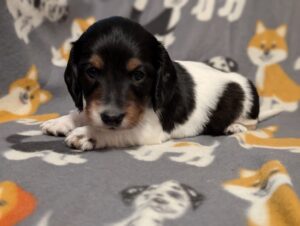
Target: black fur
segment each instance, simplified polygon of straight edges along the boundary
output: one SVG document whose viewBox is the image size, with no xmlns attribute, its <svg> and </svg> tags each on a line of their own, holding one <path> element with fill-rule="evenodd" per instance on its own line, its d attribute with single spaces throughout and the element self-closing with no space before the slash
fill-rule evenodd
<svg viewBox="0 0 300 226">
<path fill-rule="evenodd" d="M 202 134 L 215 135 L 213 136 L 223 135 L 227 127 L 233 123 L 238 117 L 243 109 L 244 93 L 242 89 L 239 84 L 233 82 L 228 84 L 224 90 L 222 95 L 219 100 L 216 109 L 212 109 L 209 122 L 205 126 Z"/>
<path fill-rule="evenodd" d="M 172 131 L 177 124 L 181 124 L 185 122 L 188 118 L 195 107 L 195 102 L 194 87 L 195 85 L 190 75 L 179 63 L 173 62 L 173 65 L 176 71 L 176 80 L 171 83 L 167 84 L 163 88 L 166 93 L 170 95 L 171 98 L 160 107 L 159 110 L 160 121 L 162 125 L 164 130 L 168 132 Z"/>
<path fill-rule="evenodd" d="M 74 44 L 70 54 L 70 58 L 65 73 L 65 80 L 69 91 L 78 109 L 83 111 L 83 98 L 88 99 L 91 93 L 96 89 L 101 90 L 102 96 L 101 101 L 108 105 L 112 103 L 119 109 L 125 105 L 128 91 L 134 94 L 137 102 L 144 102 L 148 100 L 147 107 L 153 107 L 154 111 L 158 113 L 164 131 L 170 132 L 178 124 L 185 122 L 188 118 L 195 106 L 194 93 L 194 83 L 190 76 L 178 63 L 172 62 L 165 48 L 148 32 L 139 24 L 120 17 L 113 17 L 99 21 L 90 27 Z M 146 79 L 138 85 L 133 85 L 131 80 L 125 75 L 128 73 L 125 68 L 126 62 L 133 57 L 140 59 L 143 63 L 140 69 L 146 74 Z M 87 78 L 86 72 L 87 63 L 92 54 L 98 54 L 104 61 L 104 67 L 100 75 L 96 77 L 94 83 Z"/>
<path fill-rule="evenodd" d="M 163 102 L 168 101 L 169 95 L 158 90 L 157 87 L 161 87 L 172 82 L 174 78 L 174 69 L 170 63 L 170 59 L 167 53 L 160 43 L 148 32 L 138 24 L 127 19 L 119 17 L 113 17 L 99 21 L 90 27 L 73 45 L 67 67 L 65 73 L 65 80 L 69 91 L 74 101 L 76 106 L 79 110 L 83 110 L 83 97 L 88 98 L 93 89 L 101 89 L 103 99 L 101 100 L 107 104 L 113 102 L 118 108 L 122 108 L 125 103 L 126 95 L 128 90 L 135 94 L 136 99 L 141 102 L 147 99 L 155 101 L 158 105 Z M 133 85 L 126 69 L 126 62 L 133 57 L 140 59 L 143 63 L 140 69 L 147 75 L 145 80 L 137 85 Z M 88 66 L 88 61 L 93 54 L 99 54 L 103 60 L 105 66 L 99 75 L 94 80 L 94 82 L 90 82 L 86 75 L 86 70 Z M 155 99 L 149 97 L 155 94 Z M 153 102 L 148 104 L 152 106 Z"/>
<path fill-rule="evenodd" d="M 257 92 L 256 88 L 253 83 L 249 80 L 248 83 L 249 81 L 249 87 L 250 85 L 251 92 L 253 99 L 252 104 L 253 104 L 249 113 L 248 116 L 251 119 L 257 119 L 259 115 L 260 109 L 259 97 Z"/>
</svg>

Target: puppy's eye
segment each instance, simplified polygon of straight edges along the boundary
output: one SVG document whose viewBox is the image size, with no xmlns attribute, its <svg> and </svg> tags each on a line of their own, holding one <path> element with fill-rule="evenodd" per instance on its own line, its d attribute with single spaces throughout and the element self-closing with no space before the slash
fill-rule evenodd
<svg viewBox="0 0 300 226">
<path fill-rule="evenodd" d="M 136 71 L 132 72 L 132 75 L 131 75 L 134 82 L 141 82 L 145 77 L 145 76 L 144 72 L 140 71 Z"/>
<path fill-rule="evenodd" d="M 86 69 L 86 73 L 89 77 L 93 78 L 97 77 L 98 74 L 99 76 L 99 69 L 98 69 L 94 67 L 90 67 Z"/>
</svg>

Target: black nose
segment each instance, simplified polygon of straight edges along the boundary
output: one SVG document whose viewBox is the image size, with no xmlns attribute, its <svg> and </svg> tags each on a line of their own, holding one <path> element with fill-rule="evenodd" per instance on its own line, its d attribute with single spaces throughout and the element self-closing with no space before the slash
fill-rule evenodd
<svg viewBox="0 0 300 226">
<path fill-rule="evenodd" d="M 100 114 L 102 120 L 105 124 L 109 126 L 116 127 L 120 125 L 125 115 L 125 113 L 115 113 L 103 112 L 102 114 L 101 112 L 101 116 Z"/>
</svg>

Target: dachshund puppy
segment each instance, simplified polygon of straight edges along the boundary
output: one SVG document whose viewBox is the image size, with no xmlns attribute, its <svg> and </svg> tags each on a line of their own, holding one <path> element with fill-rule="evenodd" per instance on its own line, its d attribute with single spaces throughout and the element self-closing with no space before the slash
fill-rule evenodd
<svg viewBox="0 0 300 226">
<path fill-rule="evenodd" d="M 127 19 L 119 17 L 112 17 L 98 22 L 91 26 L 73 45 L 65 73 L 65 82 L 78 110 L 60 118 L 44 122 L 41 127 L 44 133 L 57 136 L 62 135 L 67 136 L 65 141 L 68 146 L 82 151 L 110 147 L 125 147 L 137 145 L 158 144 L 172 138 L 182 138 L 205 134 L 217 136 L 245 131 L 249 128 L 255 128 L 259 114 L 259 101 L 257 92 L 253 84 L 246 78 L 236 73 L 224 73 L 202 63 L 185 61 L 172 61 L 165 48 L 155 38 L 140 25 Z"/>
</svg>

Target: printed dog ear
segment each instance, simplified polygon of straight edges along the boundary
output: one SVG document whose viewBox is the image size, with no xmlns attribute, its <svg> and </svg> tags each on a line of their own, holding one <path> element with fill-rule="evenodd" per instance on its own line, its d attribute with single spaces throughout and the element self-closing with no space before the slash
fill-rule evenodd
<svg viewBox="0 0 300 226">
<path fill-rule="evenodd" d="M 156 110 L 168 103 L 171 99 L 172 98 L 175 91 L 177 79 L 176 71 L 172 62 L 166 50 L 163 46 L 162 44 L 159 44 L 160 49 L 159 66 L 156 79 L 155 84 L 153 99 L 153 106 L 154 110 Z"/>
<path fill-rule="evenodd" d="M 191 201 L 192 207 L 194 210 L 198 208 L 202 203 L 204 199 L 204 196 L 196 191 L 196 190 L 187 185 L 183 184 L 180 185 L 183 187 L 183 188 L 187 193 Z"/>
<path fill-rule="evenodd" d="M 122 199 L 123 203 L 127 205 L 131 205 L 133 201 L 136 197 L 136 196 L 140 194 L 148 188 L 150 186 L 133 186 L 128 188 L 127 188 L 120 192 Z"/>
<path fill-rule="evenodd" d="M 68 62 L 64 75 L 65 81 L 69 92 L 74 102 L 76 107 L 81 111 L 83 110 L 83 97 L 82 88 L 79 81 L 78 69 L 74 61 L 75 54 L 74 51 L 74 46 L 73 46 L 70 52 L 70 54 Z"/>
</svg>

